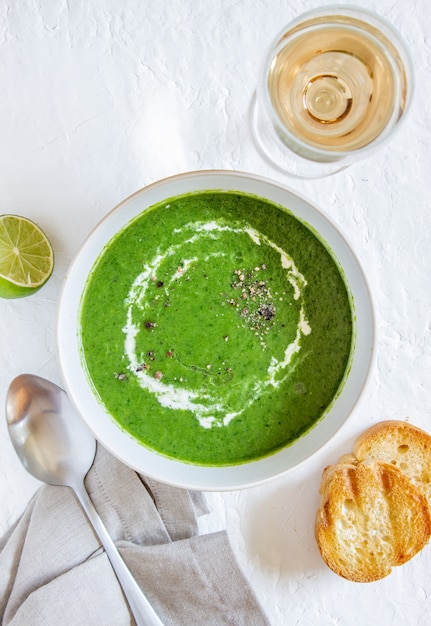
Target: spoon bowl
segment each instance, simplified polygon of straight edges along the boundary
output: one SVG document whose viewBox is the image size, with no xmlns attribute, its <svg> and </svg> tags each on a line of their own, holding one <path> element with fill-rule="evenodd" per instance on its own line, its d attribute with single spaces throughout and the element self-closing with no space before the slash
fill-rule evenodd
<svg viewBox="0 0 431 626">
<path fill-rule="evenodd" d="M 20 460 L 29 473 L 41 481 L 53 485 L 63 485 L 74 487 L 77 481 L 86 475 L 94 460 L 96 449 L 96 442 L 91 432 L 82 419 L 77 415 L 63 390 L 49 381 L 33 375 L 23 374 L 13 380 L 8 390 L 6 409 L 6 415 L 11 441 Z"/>
<path fill-rule="evenodd" d="M 84 487 L 84 479 L 94 460 L 96 449 L 96 439 L 71 404 L 65 392 L 55 384 L 40 377 L 30 374 L 23 374 L 14 379 L 9 387 L 6 402 L 6 416 L 10 438 L 20 460 L 29 473 L 42 482 L 52 485 L 69 487 L 73 489 L 99 538 L 106 552 L 129 604 L 138 626 L 161 626 L 162 623 L 127 567 L 93 505 Z"/>
</svg>

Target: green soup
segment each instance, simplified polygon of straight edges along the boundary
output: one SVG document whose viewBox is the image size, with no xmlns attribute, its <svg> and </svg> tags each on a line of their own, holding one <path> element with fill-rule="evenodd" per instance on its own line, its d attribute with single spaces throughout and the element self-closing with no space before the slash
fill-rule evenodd
<svg viewBox="0 0 431 626">
<path fill-rule="evenodd" d="M 146 446 L 165 455 L 193 463 L 207 465 L 235 464 L 268 455 L 294 442 L 321 418 L 340 390 L 349 366 L 353 337 L 352 300 L 334 256 L 310 228 L 285 209 L 260 198 L 241 193 L 216 191 L 186 194 L 146 209 L 118 233 L 103 250 L 89 277 L 81 305 L 82 350 L 89 378 L 102 404 L 124 430 Z"/>
</svg>

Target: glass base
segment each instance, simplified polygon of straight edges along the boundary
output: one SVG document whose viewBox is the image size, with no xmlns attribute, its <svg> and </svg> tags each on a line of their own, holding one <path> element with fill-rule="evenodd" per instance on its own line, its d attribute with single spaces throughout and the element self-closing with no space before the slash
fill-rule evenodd
<svg viewBox="0 0 431 626">
<path fill-rule="evenodd" d="M 311 179 L 325 177 L 341 171 L 347 168 L 351 163 L 346 160 L 326 161 L 316 161 L 309 157 L 304 157 L 290 149 L 282 140 L 278 135 L 270 120 L 260 113 L 256 95 L 254 93 L 250 106 L 249 121 L 254 142 L 260 154 L 271 166 L 275 167 L 280 171 L 291 176 Z"/>
</svg>

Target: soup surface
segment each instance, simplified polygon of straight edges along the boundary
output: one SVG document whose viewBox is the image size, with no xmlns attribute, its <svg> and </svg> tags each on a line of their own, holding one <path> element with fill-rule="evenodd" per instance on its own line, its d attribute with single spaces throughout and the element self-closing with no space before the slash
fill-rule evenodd
<svg viewBox="0 0 431 626">
<path fill-rule="evenodd" d="M 268 455 L 295 441 L 320 419 L 341 389 L 349 364 L 353 340 L 353 315 L 351 297 L 333 255 L 313 231 L 287 210 L 257 197 L 229 191 L 205 191 L 176 197 L 143 211 L 109 242 L 98 259 L 88 279 L 81 305 L 81 337 L 83 358 L 90 380 L 101 402 L 121 427 L 144 445 L 170 457 L 205 465 L 235 464 Z"/>
</svg>

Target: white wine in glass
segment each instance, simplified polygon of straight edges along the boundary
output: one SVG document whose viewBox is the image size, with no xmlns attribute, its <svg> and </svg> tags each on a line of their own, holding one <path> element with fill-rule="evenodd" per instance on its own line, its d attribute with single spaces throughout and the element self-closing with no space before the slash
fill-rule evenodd
<svg viewBox="0 0 431 626">
<path fill-rule="evenodd" d="M 252 120 L 255 137 L 259 146 L 270 161 L 284 171 L 302 176 L 314 177 L 329 174 L 344 168 L 382 143 L 392 132 L 405 112 L 410 98 L 412 83 L 410 60 L 398 36 L 389 25 L 373 14 L 354 8 L 340 6 L 317 10 L 297 20 L 278 37 L 266 61 L 256 95 Z"/>
</svg>

